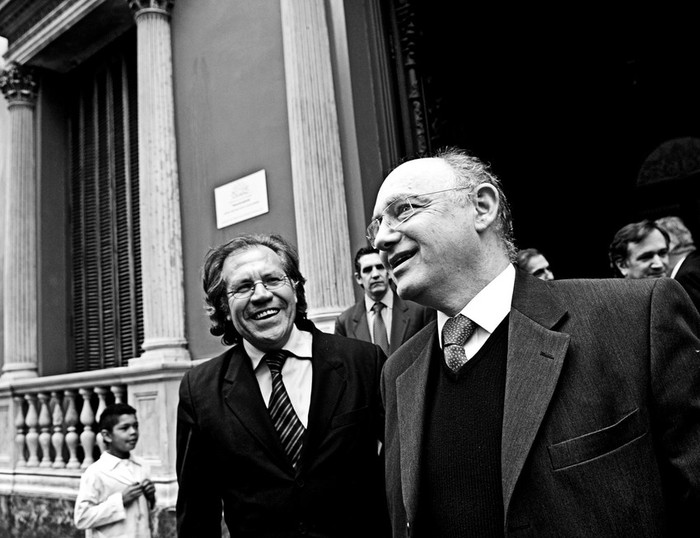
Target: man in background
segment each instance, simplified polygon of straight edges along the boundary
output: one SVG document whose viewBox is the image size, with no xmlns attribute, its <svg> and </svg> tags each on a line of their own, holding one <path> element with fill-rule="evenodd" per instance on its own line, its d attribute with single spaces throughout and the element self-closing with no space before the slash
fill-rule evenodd
<svg viewBox="0 0 700 538">
<path fill-rule="evenodd" d="M 517 265 L 522 269 L 536 277 L 542 280 L 549 281 L 554 279 L 548 260 L 536 249 L 531 248 L 522 249 L 518 252 L 516 260 Z"/>
<path fill-rule="evenodd" d="M 402 300 L 391 286 L 388 272 L 382 263 L 377 249 L 364 247 L 357 251 L 354 262 L 355 270 L 354 276 L 357 283 L 364 291 L 363 298 L 346 310 L 336 319 L 335 334 L 372 342 L 380 346 L 388 356 L 428 323 L 435 319 L 435 311 L 409 301 Z"/>
<path fill-rule="evenodd" d="M 667 275 L 669 264 L 669 238 L 668 233 L 653 221 L 647 219 L 639 222 L 631 223 L 626 225 L 616 232 L 609 248 L 609 254 L 610 266 L 617 276 L 630 279 L 659 278 Z"/>
<path fill-rule="evenodd" d="M 689 294 L 696 307 L 700 311 L 700 253 L 696 248 L 692 234 L 679 217 L 675 216 L 668 216 L 656 220 L 656 224 L 667 232 L 670 240 L 669 247 L 669 276 L 677 280 Z"/>
</svg>

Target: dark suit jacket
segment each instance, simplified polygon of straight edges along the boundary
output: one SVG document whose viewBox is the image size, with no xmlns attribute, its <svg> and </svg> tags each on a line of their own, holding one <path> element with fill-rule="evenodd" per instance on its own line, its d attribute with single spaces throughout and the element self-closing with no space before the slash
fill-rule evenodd
<svg viewBox="0 0 700 538">
<path fill-rule="evenodd" d="M 404 301 L 392 290 L 394 297 L 392 312 L 392 323 L 390 335 L 389 355 L 397 349 L 407 340 L 423 328 L 426 324 L 436 319 L 436 311 L 410 301 Z M 345 310 L 336 320 L 334 333 L 340 335 L 371 342 L 371 339 L 364 299 L 364 297 L 353 306 Z"/>
<path fill-rule="evenodd" d="M 700 251 L 696 250 L 688 254 L 680 266 L 675 278 L 683 287 L 689 295 L 698 310 L 700 311 Z"/>
<path fill-rule="evenodd" d="M 555 280 L 547 283 L 518 271 L 508 325 L 508 347 L 501 449 L 501 470 L 505 536 L 551 537 L 684 536 L 682 525 L 689 524 L 689 535 L 697 536 L 700 529 L 700 342 L 697 338 L 700 318 L 680 286 L 672 279 Z M 386 413 L 386 483 L 394 537 L 408 536 L 420 503 L 421 443 L 426 411 L 426 380 L 430 360 L 443 360 L 430 354 L 437 338 L 436 324 L 429 325 L 388 359 L 381 380 Z"/>
<path fill-rule="evenodd" d="M 383 414 L 379 392 L 380 371 L 386 357 L 378 346 L 321 332 L 312 326 L 313 375 L 309 419 L 298 473 L 289 463 L 265 405 L 249 359 L 242 345 L 236 345 L 221 355 L 193 368 L 183 378 L 180 388 L 177 429 L 177 468 L 179 487 L 177 507 L 179 537 L 221 537 L 222 500 L 225 521 L 232 536 L 295 536 L 306 533 L 310 536 L 380 536 L 388 527 L 385 509 L 382 468 L 377 446 L 383 435 Z"/>
</svg>

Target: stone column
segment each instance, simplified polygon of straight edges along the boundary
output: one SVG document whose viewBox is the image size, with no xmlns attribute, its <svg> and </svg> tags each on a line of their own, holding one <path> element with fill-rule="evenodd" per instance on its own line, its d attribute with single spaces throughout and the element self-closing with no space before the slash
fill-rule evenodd
<svg viewBox="0 0 700 538">
<path fill-rule="evenodd" d="M 37 280 L 38 276 L 37 235 L 37 203 L 35 108 L 37 95 L 37 83 L 33 72 L 28 68 L 13 64 L 0 75 L 0 88 L 8 103 L 10 123 L 10 166 L 4 193 L 3 212 L 5 238 L 3 293 L 4 327 L 4 362 L 2 373 L 2 380 L 37 376 L 38 354 L 37 325 Z"/>
<path fill-rule="evenodd" d="M 301 268 L 308 280 L 306 287 L 310 319 L 314 320 L 322 330 L 333 332 L 333 320 L 346 306 L 354 302 L 353 283 L 347 276 L 352 265 L 337 112 L 332 73 L 331 54 L 324 0 L 281 0 L 281 9 L 294 197 L 298 245 Z"/>
<path fill-rule="evenodd" d="M 174 2 L 165 0 L 128 0 L 135 18 L 137 29 L 137 47 L 139 164 L 142 272 L 143 285 L 144 331 L 143 354 L 137 359 L 130 361 L 139 363 L 190 360 L 185 333 L 184 274 L 182 252 L 180 202 L 174 117 L 170 15 Z"/>
</svg>

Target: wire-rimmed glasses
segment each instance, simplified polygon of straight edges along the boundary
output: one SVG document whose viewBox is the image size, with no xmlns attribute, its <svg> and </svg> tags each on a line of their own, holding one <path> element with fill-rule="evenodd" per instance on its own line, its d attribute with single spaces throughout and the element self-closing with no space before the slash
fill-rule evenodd
<svg viewBox="0 0 700 538">
<path fill-rule="evenodd" d="M 238 284 L 231 290 L 227 291 L 227 295 L 236 299 L 243 299 L 248 298 L 253 295 L 258 284 L 262 284 L 265 289 L 269 291 L 273 291 L 282 288 L 290 279 L 285 275 L 272 275 L 250 282 L 245 282 Z"/>
<path fill-rule="evenodd" d="M 383 210 L 381 216 L 372 220 L 368 226 L 366 232 L 366 236 L 372 248 L 376 248 L 375 239 L 383 222 L 392 230 L 396 230 L 402 224 L 412 217 L 422 206 L 418 205 L 420 203 L 417 199 L 423 197 L 457 190 L 470 189 L 470 186 L 463 186 L 418 194 L 414 194 L 399 198 L 394 201 Z"/>
</svg>

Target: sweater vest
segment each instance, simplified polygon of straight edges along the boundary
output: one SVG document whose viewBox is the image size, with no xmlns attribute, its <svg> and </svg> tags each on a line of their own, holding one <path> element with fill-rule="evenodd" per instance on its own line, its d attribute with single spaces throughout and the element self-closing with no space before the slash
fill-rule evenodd
<svg viewBox="0 0 700 538">
<path fill-rule="evenodd" d="M 501 443 L 507 355 L 508 315 L 487 340 L 479 351 L 455 374 L 445 364 L 443 352 L 436 343 L 430 368 L 427 390 L 426 415 L 423 443 L 416 535 L 420 537 L 488 537 L 503 536 L 503 509 L 501 475 Z"/>
</svg>

